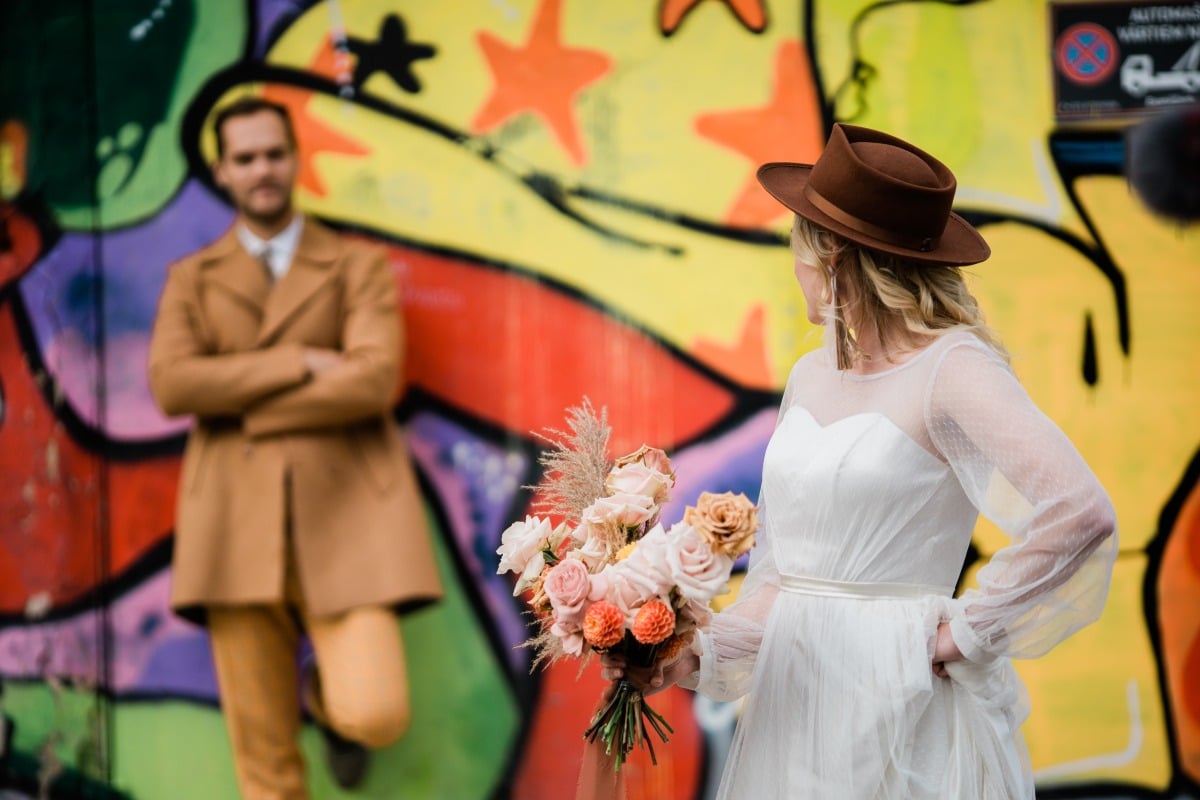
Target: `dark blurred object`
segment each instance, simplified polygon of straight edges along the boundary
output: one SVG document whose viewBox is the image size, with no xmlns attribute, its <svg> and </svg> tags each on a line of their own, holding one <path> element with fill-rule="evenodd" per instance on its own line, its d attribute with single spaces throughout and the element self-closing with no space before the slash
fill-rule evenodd
<svg viewBox="0 0 1200 800">
<path fill-rule="evenodd" d="M 1174 109 L 1131 127 L 1126 134 L 1126 175 L 1132 188 L 1149 209 L 1162 216 L 1185 224 L 1200 221 L 1200 104 Z"/>
</svg>

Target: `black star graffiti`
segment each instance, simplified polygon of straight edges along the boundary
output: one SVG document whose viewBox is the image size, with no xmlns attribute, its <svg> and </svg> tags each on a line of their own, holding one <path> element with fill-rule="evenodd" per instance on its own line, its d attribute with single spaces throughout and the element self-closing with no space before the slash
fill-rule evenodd
<svg viewBox="0 0 1200 800">
<path fill-rule="evenodd" d="M 369 77 L 376 72 L 381 71 L 389 75 L 396 84 L 407 92 L 418 93 L 422 86 L 412 70 L 412 65 L 416 61 L 433 57 L 437 49 L 432 45 L 408 42 L 406 27 L 401 17 L 395 14 L 389 14 L 382 23 L 377 41 L 372 42 L 354 37 L 348 37 L 348 47 L 357 58 L 353 79 L 354 87 L 359 90 Z"/>
</svg>

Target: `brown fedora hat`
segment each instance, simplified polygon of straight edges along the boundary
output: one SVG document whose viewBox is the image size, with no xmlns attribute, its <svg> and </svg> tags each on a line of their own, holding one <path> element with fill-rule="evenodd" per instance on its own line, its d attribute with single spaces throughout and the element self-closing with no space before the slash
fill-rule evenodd
<svg viewBox="0 0 1200 800">
<path fill-rule="evenodd" d="M 990 248 L 978 232 L 951 209 L 957 183 L 951 170 L 931 155 L 894 136 L 871 129 L 839 123 L 835 125 L 825 149 L 814 165 L 776 162 L 761 165 L 756 174 L 761 185 L 782 204 L 800 216 L 865 247 L 928 265 L 959 266 L 982 262 L 990 256 Z"/>
</svg>

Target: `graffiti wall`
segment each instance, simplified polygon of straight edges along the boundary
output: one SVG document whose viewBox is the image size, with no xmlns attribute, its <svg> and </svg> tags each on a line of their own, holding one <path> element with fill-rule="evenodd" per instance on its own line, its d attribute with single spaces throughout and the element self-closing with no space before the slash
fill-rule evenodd
<svg viewBox="0 0 1200 800">
<path fill-rule="evenodd" d="M 306 213 L 388 248 L 407 324 L 406 393 L 395 412 L 409 435 L 448 593 L 444 603 L 405 619 L 415 705 L 411 734 L 381 754 L 360 797 L 537 798 L 572 796 L 586 723 L 602 685 L 597 669 L 565 664 L 531 675 L 522 607 L 496 569 L 500 531 L 527 509 L 538 473 L 536 436 L 585 397 L 608 409 L 617 453 L 645 442 L 671 450 L 681 477 L 666 522 L 705 489 L 757 492 L 762 458 L 789 366 L 820 339 L 806 319 L 784 238 L 790 220 L 754 183 L 753 168 L 764 160 L 813 160 L 838 119 L 890 130 L 940 155 L 959 175 L 958 210 L 982 227 L 994 257 L 971 272 L 972 285 L 1034 399 L 1075 441 L 1111 493 L 1119 515 L 1122 549 L 1104 618 L 1044 658 L 1019 665 L 1034 707 L 1025 730 L 1045 797 L 1177 797 L 1200 792 L 1200 375 L 1200 233 L 1160 221 L 1141 207 L 1122 179 L 1123 140 L 1110 128 L 1059 129 L 1053 121 L 1045 5 L 1038 0 L 897 3 L 866 0 L 203 0 L 7 0 L 0 9 L 0 700 L 16 728 L 7 771 L 31 784 L 56 778 L 63 796 L 193 800 L 236 796 L 206 636 L 167 610 L 175 487 L 187 420 L 163 418 L 149 397 L 144 366 L 149 329 L 169 263 L 221 235 L 233 214 L 210 178 L 212 110 L 239 95 L 260 94 L 288 106 L 297 122 L 302 168 L 297 201 Z M 676 729 L 656 768 L 640 756 L 627 767 L 632 797 L 694 799 L 713 789 L 738 710 L 671 689 L 655 701 Z M 303 733 L 315 798 L 338 798 L 311 727 Z M 1002 544 L 1001 534 L 983 523 L 967 571 Z"/>
</svg>

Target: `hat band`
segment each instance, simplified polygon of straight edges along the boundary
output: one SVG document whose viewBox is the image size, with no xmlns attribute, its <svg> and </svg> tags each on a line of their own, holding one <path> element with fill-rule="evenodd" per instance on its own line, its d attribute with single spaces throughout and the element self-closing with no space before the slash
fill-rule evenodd
<svg viewBox="0 0 1200 800">
<path fill-rule="evenodd" d="M 803 192 L 806 199 L 820 211 L 835 221 L 854 230 L 890 244 L 921 252 L 928 252 L 935 249 L 940 241 L 940 237 L 926 237 L 918 238 L 901 236 L 890 230 L 867 222 L 845 212 L 822 196 L 809 183 L 804 186 Z"/>
</svg>

